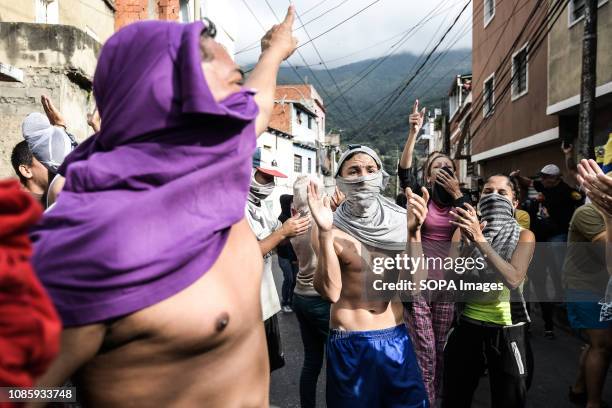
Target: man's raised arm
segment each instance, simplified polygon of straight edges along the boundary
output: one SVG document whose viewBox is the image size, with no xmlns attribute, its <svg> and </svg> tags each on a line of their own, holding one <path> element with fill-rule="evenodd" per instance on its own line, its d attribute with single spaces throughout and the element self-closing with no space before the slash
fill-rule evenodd
<svg viewBox="0 0 612 408">
<path fill-rule="evenodd" d="M 324 298 L 333 303 L 337 302 L 340 297 L 342 285 L 340 263 L 334 245 L 333 230 L 333 214 L 329 197 L 320 197 L 317 184 L 311 181 L 308 187 L 308 203 L 311 213 L 316 225 L 313 225 L 312 238 L 312 243 L 313 249 L 318 257 L 318 264 L 315 272 L 313 284 L 316 291 Z"/>
<path fill-rule="evenodd" d="M 261 41 L 262 52 L 256 65 L 245 84 L 245 86 L 256 90 L 255 100 L 259 108 L 259 113 L 256 119 L 256 131 L 257 137 L 266 130 L 270 120 L 274 104 L 274 100 L 278 71 L 281 63 L 293 53 L 297 45 L 297 41 L 293 34 L 293 24 L 295 16 L 294 6 L 290 6 L 283 22 L 272 27 L 264 36 Z"/>
</svg>

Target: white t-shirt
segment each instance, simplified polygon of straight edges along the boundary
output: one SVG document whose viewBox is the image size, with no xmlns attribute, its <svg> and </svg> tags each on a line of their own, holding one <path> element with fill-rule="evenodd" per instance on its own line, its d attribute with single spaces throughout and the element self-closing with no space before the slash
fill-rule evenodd
<svg viewBox="0 0 612 408">
<path fill-rule="evenodd" d="M 263 257 L 264 265 L 261 288 L 260 296 L 262 308 L 262 317 L 264 321 L 280 311 L 281 307 L 272 272 L 272 254 L 270 252 Z M 264 202 L 260 208 L 248 200 L 245 210 L 246 218 L 257 239 L 262 240 L 278 229 L 282 225 L 278 219 L 273 217 Z"/>
</svg>

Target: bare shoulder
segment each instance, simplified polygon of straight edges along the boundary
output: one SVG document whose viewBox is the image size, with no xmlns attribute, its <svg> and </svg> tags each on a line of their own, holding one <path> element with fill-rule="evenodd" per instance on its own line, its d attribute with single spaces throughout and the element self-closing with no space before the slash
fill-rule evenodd
<svg viewBox="0 0 612 408">
<path fill-rule="evenodd" d="M 519 240 L 519 242 L 524 243 L 536 242 L 535 241 L 535 237 L 534 233 L 530 230 L 526 229 L 522 229 L 520 233 Z"/>
</svg>

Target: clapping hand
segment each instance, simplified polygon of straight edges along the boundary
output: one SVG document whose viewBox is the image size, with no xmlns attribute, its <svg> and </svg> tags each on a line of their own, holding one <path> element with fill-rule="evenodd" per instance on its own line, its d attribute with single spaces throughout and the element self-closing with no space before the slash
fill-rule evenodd
<svg viewBox="0 0 612 408">
<path fill-rule="evenodd" d="M 596 162 L 591 159 L 587 160 L 583 159 L 578 165 L 578 180 L 582 186 L 587 195 L 595 206 L 602 212 L 605 217 L 612 218 L 612 178 L 605 175 Z"/>
<path fill-rule="evenodd" d="M 408 231 L 409 235 L 414 236 L 420 229 L 423 224 L 428 213 L 428 209 L 429 193 L 425 187 L 421 187 L 423 195 L 422 197 L 417 194 L 413 193 L 411 189 L 408 186 L 405 190 L 405 194 L 407 198 L 407 217 Z"/>
<path fill-rule="evenodd" d="M 308 193 L 307 198 L 311 214 L 315 221 L 320 231 L 325 232 L 331 231 L 333 226 L 333 212 L 331 206 L 331 200 L 328 196 L 320 197 L 318 185 L 314 182 L 312 180 L 308 186 L 307 193 Z"/>
</svg>

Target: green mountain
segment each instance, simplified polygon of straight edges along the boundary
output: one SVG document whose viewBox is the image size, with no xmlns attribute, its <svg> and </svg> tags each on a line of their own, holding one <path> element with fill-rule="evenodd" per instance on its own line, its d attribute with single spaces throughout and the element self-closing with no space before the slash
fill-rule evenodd
<svg viewBox="0 0 612 408">
<path fill-rule="evenodd" d="M 385 59 L 372 59 L 357 62 L 331 69 L 330 72 L 341 91 L 354 86 L 344 94 L 346 101 L 342 98 L 335 100 L 339 93 L 335 83 L 327 72 L 317 66 L 310 69 L 295 64 L 297 72 L 302 79 L 314 86 L 323 98 L 327 111 L 327 130 L 340 129 L 342 143 L 365 143 L 376 148 L 382 155 L 397 155 L 396 151 L 402 149 L 407 129 L 407 118 L 415 98 L 419 98 L 421 107 L 434 108 L 441 108 L 445 113 L 448 108 L 447 95 L 455 75 L 471 72 L 471 50 L 462 49 L 434 53 L 428 62 L 402 95 L 390 109 L 385 109 L 383 114 L 375 121 L 370 120 L 374 114 L 383 107 L 386 96 L 405 83 L 412 76 L 424 58 L 409 53 L 393 55 Z M 279 76 L 279 83 L 284 84 L 302 82 L 294 70 L 288 67 L 282 67 Z"/>
</svg>

